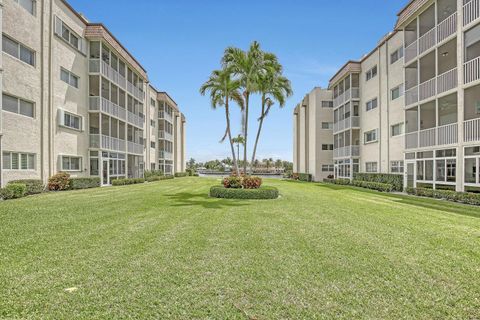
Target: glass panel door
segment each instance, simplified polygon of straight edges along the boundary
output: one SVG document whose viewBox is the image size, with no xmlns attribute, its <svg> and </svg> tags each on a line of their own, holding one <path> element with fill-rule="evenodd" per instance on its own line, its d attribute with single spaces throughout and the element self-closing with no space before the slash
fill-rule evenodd
<svg viewBox="0 0 480 320">
<path fill-rule="evenodd" d="M 415 181 L 415 164 L 413 163 L 407 163 L 407 187 L 412 188 L 414 187 Z"/>
<path fill-rule="evenodd" d="M 107 160 L 103 160 L 102 171 L 102 185 L 107 186 L 105 185 L 109 185 L 109 161 Z"/>
</svg>

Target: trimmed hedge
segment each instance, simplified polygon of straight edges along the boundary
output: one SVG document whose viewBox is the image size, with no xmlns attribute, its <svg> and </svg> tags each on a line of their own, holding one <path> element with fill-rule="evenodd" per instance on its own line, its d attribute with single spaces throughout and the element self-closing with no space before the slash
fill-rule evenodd
<svg viewBox="0 0 480 320">
<path fill-rule="evenodd" d="M 173 175 L 176 177 L 187 177 L 189 174 L 186 172 L 178 172 Z"/>
<path fill-rule="evenodd" d="M 323 179 L 323 182 L 328 183 L 340 185 L 350 185 L 351 183 L 352 182 L 348 179 Z"/>
<path fill-rule="evenodd" d="M 466 193 L 458 192 L 447 190 L 437 190 L 425 188 L 407 188 L 406 191 L 409 194 L 424 197 L 428 197 L 432 198 L 439 199 L 473 205 L 480 205 L 480 194 L 474 193 Z"/>
<path fill-rule="evenodd" d="M 311 174 L 302 173 L 298 173 L 298 180 L 302 181 L 311 182 L 312 182 L 313 179 Z"/>
<path fill-rule="evenodd" d="M 174 177 L 170 175 L 165 175 L 167 176 L 151 176 L 145 179 L 148 182 L 152 182 L 164 180 L 173 179 Z"/>
<path fill-rule="evenodd" d="M 258 189 L 244 189 L 226 188 L 222 186 L 212 186 L 210 189 L 210 197 L 218 198 L 233 199 L 275 199 L 279 197 L 279 192 L 277 188 L 268 186 L 265 186 Z"/>
<path fill-rule="evenodd" d="M 382 192 L 390 192 L 394 191 L 394 186 L 391 184 L 382 183 L 376 182 L 363 181 L 353 180 L 351 184 L 354 186 L 370 189 L 375 190 Z"/>
<path fill-rule="evenodd" d="M 70 178 L 70 189 L 75 190 L 93 188 L 100 187 L 100 178 L 98 177 L 86 177 L 82 178 Z"/>
<path fill-rule="evenodd" d="M 146 179 L 142 178 L 129 178 L 127 179 L 120 179 L 112 180 L 112 185 L 115 186 L 120 186 L 127 185 L 144 183 Z"/>
<path fill-rule="evenodd" d="M 393 185 L 394 191 L 403 191 L 403 175 L 399 174 L 392 174 L 372 173 L 354 173 L 354 180 L 360 181 L 373 182 Z"/>
<path fill-rule="evenodd" d="M 165 173 L 161 170 L 146 170 L 144 173 L 144 178 L 146 179 L 153 176 L 163 176 L 164 174 Z"/>
<path fill-rule="evenodd" d="M 5 200 L 21 198 L 26 196 L 27 192 L 27 188 L 25 184 L 17 183 L 10 183 L 5 187 L 1 189 L 0 190 L 0 197 Z"/>
<path fill-rule="evenodd" d="M 26 195 L 30 195 L 42 193 L 45 189 L 45 186 L 42 180 L 36 179 L 26 179 L 24 180 L 14 180 L 9 182 L 8 184 L 23 184 L 25 185 L 27 189 L 26 191 Z"/>
</svg>

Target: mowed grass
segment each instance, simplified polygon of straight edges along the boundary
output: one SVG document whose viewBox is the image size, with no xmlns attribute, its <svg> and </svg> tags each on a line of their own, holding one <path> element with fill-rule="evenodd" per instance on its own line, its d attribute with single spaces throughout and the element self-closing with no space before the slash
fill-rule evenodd
<svg viewBox="0 0 480 320">
<path fill-rule="evenodd" d="M 75 319 L 169 318 L 182 319 L 266 319 L 359 318 L 395 319 L 404 318 L 475 319 L 480 317 L 480 209 L 441 201 L 382 194 L 348 187 L 269 180 L 265 184 L 277 186 L 282 194 L 279 200 L 247 201 L 211 199 L 207 196 L 209 187 L 219 181 L 200 178 L 184 178 L 141 185 L 49 194 L 0 203 L 0 318 Z M 66 288 L 78 288 L 70 293 Z"/>
</svg>

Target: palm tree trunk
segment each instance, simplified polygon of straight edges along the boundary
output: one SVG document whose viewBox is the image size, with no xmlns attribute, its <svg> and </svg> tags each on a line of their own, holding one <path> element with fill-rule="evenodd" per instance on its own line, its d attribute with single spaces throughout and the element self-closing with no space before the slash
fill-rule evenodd
<svg viewBox="0 0 480 320">
<path fill-rule="evenodd" d="M 247 156 L 248 136 L 248 124 L 249 104 L 249 97 L 250 93 L 246 90 L 245 101 L 245 109 L 244 138 L 244 165 L 243 163 L 244 174 L 247 174 Z"/>
<path fill-rule="evenodd" d="M 225 110 L 226 114 L 227 132 L 229 141 L 231 149 L 234 166 L 234 168 L 236 172 L 237 175 L 239 175 L 239 172 L 237 160 L 235 154 L 234 146 L 231 134 L 230 124 L 229 109 L 228 100 L 228 96 L 226 97 Z"/>
<path fill-rule="evenodd" d="M 252 155 L 251 166 L 250 165 L 252 173 L 253 171 L 255 168 L 254 160 L 255 162 L 256 153 L 260 135 L 262 129 L 264 117 L 265 107 L 265 95 L 262 95 L 262 107 L 260 121 L 257 133 L 253 151 Z"/>
</svg>

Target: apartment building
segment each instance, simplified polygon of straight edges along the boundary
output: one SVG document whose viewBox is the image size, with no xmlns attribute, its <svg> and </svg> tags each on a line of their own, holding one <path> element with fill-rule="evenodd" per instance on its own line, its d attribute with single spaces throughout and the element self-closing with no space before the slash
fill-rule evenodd
<svg viewBox="0 0 480 320">
<path fill-rule="evenodd" d="M 185 152 L 184 137 L 177 134 L 185 134 L 185 119 L 174 102 L 171 111 L 172 119 L 160 118 L 166 108 L 163 104 L 165 93 L 157 91 L 149 84 L 147 72 L 140 64 L 104 25 L 90 22 L 76 11 L 64 0 L 0 0 L 0 24 L 2 39 L 0 62 L 0 89 L 2 93 L 0 119 L 0 172 L 1 186 L 15 179 L 41 179 L 45 181 L 52 175 L 60 171 L 65 171 L 76 177 L 95 176 L 101 177 L 102 185 L 109 185 L 113 179 L 128 177 L 141 177 L 146 169 L 165 169 L 165 164 L 160 154 L 166 151 L 161 141 L 180 141 L 174 152 Z M 168 173 L 184 171 L 186 165 L 175 162 L 185 160 L 184 154 L 174 155 Z M 169 122 L 171 127 L 159 125 L 163 121 Z M 180 130 L 174 131 L 176 125 Z M 167 132 L 173 136 L 166 137 Z"/>
<path fill-rule="evenodd" d="M 358 61 L 348 61 L 331 79 L 329 87 L 333 92 L 334 122 L 334 151 L 335 177 L 352 178 L 355 172 L 403 173 L 406 186 L 427 186 L 465 191 L 480 191 L 479 167 L 480 163 L 480 0 L 412 0 L 399 12 L 395 30 L 382 39 L 374 50 Z"/>
<path fill-rule="evenodd" d="M 333 175 L 334 168 L 333 163 L 333 137 L 332 133 L 333 127 L 333 109 L 332 91 L 320 88 L 314 88 L 310 93 L 305 96 L 301 103 L 296 106 L 294 110 L 293 124 L 294 132 L 294 172 L 305 173 L 311 174 L 314 181 L 321 181 L 331 175 Z"/>
</svg>

